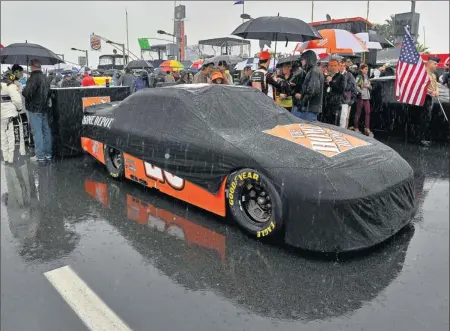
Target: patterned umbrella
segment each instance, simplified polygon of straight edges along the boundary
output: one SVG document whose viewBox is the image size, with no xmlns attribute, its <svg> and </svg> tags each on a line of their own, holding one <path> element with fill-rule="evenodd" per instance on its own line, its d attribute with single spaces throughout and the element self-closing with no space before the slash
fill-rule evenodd
<svg viewBox="0 0 450 331">
<path fill-rule="evenodd" d="M 304 43 L 296 50 L 301 51 L 319 49 L 325 49 L 327 53 L 331 54 L 338 53 L 355 53 L 368 52 L 367 46 L 356 36 L 350 32 L 345 30 L 335 29 L 325 29 L 319 31 L 323 38 L 319 40 L 312 40 Z"/>
<path fill-rule="evenodd" d="M 193 62 L 191 66 L 189 67 L 192 69 L 200 69 L 204 61 L 203 59 L 199 59 L 198 61 Z"/>
<path fill-rule="evenodd" d="M 175 60 L 167 60 L 163 62 L 162 62 L 159 67 L 162 69 L 160 70 L 164 72 L 169 71 L 179 71 L 184 70 L 184 65 L 179 62 Z"/>
</svg>

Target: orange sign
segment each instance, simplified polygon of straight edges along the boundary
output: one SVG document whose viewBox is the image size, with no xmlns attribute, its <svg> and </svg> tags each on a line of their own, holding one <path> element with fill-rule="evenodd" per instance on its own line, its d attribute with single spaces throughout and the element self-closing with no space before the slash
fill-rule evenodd
<svg viewBox="0 0 450 331">
<path fill-rule="evenodd" d="M 277 126 L 272 129 L 264 131 L 263 132 L 298 144 L 322 154 L 328 157 L 332 157 L 343 152 L 359 147 L 370 145 L 370 143 L 350 135 L 314 125 L 305 123 L 298 123 L 289 125 Z"/>
<path fill-rule="evenodd" d="M 95 35 L 91 35 L 90 38 L 90 46 L 92 50 L 100 50 L 101 48 L 101 38 Z"/>
<path fill-rule="evenodd" d="M 85 108 L 91 106 L 99 104 L 109 103 L 111 102 L 110 97 L 111 96 L 101 96 L 99 97 L 83 97 L 82 100 L 83 113 L 85 109 Z"/>
</svg>

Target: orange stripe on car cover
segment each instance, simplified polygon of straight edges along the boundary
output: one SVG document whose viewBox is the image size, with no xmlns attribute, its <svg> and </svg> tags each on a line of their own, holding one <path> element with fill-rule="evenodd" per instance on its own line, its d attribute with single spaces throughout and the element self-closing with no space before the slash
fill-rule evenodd
<svg viewBox="0 0 450 331">
<path fill-rule="evenodd" d="M 147 183 L 146 187 L 154 188 L 168 195 L 186 202 L 221 216 L 225 216 L 226 211 L 225 198 L 226 177 L 217 194 L 213 194 L 202 188 L 162 170 L 147 163 L 147 168 L 150 167 L 157 172 L 163 173 L 163 177 L 159 179 L 149 177 L 146 171 L 145 162 L 124 152 L 125 177 L 134 181 L 139 182 L 144 185 L 143 180 Z M 180 181 L 184 184 L 179 185 Z"/>
<path fill-rule="evenodd" d="M 87 152 L 93 156 L 99 161 L 104 164 L 105 164 L 104 150 L 104 144 L 98 141 L 89 138 L 83 137 L 81 137 L 81 143 L 83 150 Z"/>
<path fill-rule="evenodd" d="M 166 232 L 175 225 L 182 229 L 184 235 L 184 239 L 190 244 L 194 244 L 198 246 L 216 250 L 223 260 L 225 258 L 226 248 L 226 240 L 225 236 L 196 224 L 174 214 L 166 210 L 157 208 L 150 204 L 145 203 L 131 195 L 127 194 L 127 210 L 128 218 L 139 223 L 156 229 L 162 232 Z M 163 222 L 161 227 L 151 224 L 151 216 Z"/>
</svg>

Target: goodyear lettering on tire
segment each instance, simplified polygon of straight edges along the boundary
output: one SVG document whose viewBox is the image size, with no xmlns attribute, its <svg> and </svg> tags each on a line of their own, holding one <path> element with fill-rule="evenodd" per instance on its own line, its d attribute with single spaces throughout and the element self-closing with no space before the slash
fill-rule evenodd
<svg viewBox="0 0 450 331">
<path fill-rule="evenodd" d="M 273 221 L 271 221 L 268 227 L 262 230 L 257 232 L 257 236 L 258 238 L 263 237 L 265 237 L 269 235 L 275 228 L 275 222 Z"/>
<path fill-rule="evenodd" d="M 230 186 L 228 194 L 228 201 L 230 206 L 233 206 L 235 201 L 234 193 L 239 183 L 244 183 L 246 179 L 247 180 L 254 180 L 259 181 L 259 175 L 258 173 L 249 171 L 250 172 L 245 172 L 241 174 L 235 176 Z"/>
</svg>

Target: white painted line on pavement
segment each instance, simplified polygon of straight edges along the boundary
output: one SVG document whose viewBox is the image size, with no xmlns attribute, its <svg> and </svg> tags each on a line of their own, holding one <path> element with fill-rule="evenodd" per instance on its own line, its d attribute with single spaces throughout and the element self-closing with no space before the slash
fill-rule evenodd
<svg viewBox="0 0 450 331">
<path fill-rule="evenodd" d="M 91 331 L 132 331 L 89 287 L 69 266 L 66 266 L 44 273 L 44 275 L 55 288 L 66 302 L 75 312 L 79 317 Z"/>
</svg>

